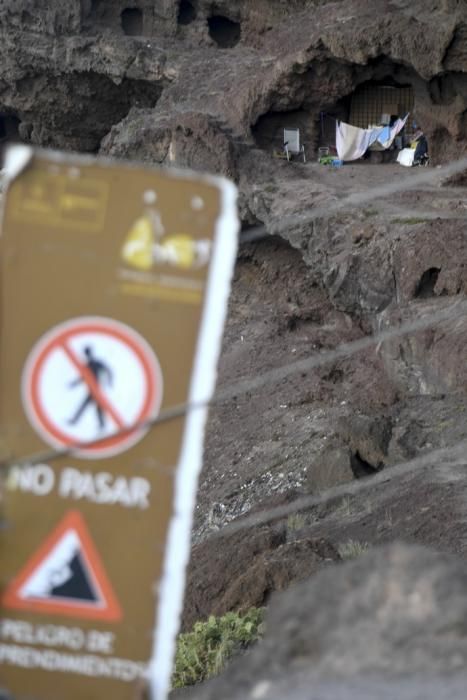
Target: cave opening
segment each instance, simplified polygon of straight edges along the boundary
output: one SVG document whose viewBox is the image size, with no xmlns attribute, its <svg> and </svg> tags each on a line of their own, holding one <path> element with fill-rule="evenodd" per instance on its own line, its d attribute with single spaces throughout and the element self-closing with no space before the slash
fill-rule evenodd
<svg viewBox="0 0 467 700">
<path fill-rule="evenodd" d="M 271 153 L 282 146 L 284 128 L 298 127 L 309 159 L 324 155 L 336 156 L 336 121 L 341 121 L 361 129 L 384 126 L 391 128 L 399 118 L 408 117 L 404 127 L 394 137 L 388 148 L 376 140 L 361 157 L 350 161 L 356 164 L 395 162 L 399 152 L 413 142 L 415 133 L 419 128 L 426 133 L 431 163 L 440 163 L 456 157 L 460 142 L 467 140 L 467 110 L 458 113 L 449 128 L 439 123 L 438 117 L 430 113 L 433 103 L 444 108 L 452 103 L 453 96 L 460 95 L 467 101 L 467 80 L 454 72 L 444 74 L 428 82 L 411 66 L 397 63 L 383 54 L 361 66 L 331 59 L 314 62 L 306 72 L 295 67 L 287 77 L 287 91 L 280 85 L 270 94 L 268 106 L 251 123 L 251 132 L 258 147 Z"/>
<path fill-rule="evenodd" d="M 221 48 L 232 48 L 239 43 L 241 36 L 241 27 L 240 23 L 229 19 L 227 17 L 219 15 L 214 15 L 208 18 L 209 35 L 216 43 Z"/>
<path fill-rule="evenodd" d="M 381 462 L 375 466 L 364 459 L 358 451 L 350 454 L 350 459 L 351 469 L 355 478 L 356 479 L 360 479 L 375 475 L 375 473 L 379 472 L 384 468 L 384 464 Z"/>
<path fill-rule="evenodd" d="M 9 143 L 19 142 L 21 140 L 19 133 L 20 119 L 14 115 L 6 113 L 0 113 L 0 168 L 3 167 L 4 152 Z"/>
<path fill-rule="evenodd" d="M 110 131 L 113 125 L 117 124 L 126 118 L 132 108 L 141 109 L 153 109 L 157 103 L 162 92 L 161 82 L 140 79 L 124 78 L 118 85 L 110 78 L 95 71 L 77 72 L 51 80 L 49 84 L 56 94 L 74 94 L 73 105 L 55 111 L 53 125 L 49 126 L 49 121 L 37 130 L 40 132 L 40 145 L 91 153 L 96 152 L 99 148 L 102 140 Z M 24 129 L 21 124 L 21 136 Z"/>
<path fill-rule="evenodd" d="M 359 128 L 390 126 L 399 118 L 413 113 L 416 91 L 422 92 L 422 79 L 410 68 L 397 64 L 383 56 L 363 66 L 357 66 L 334 60 L 317 62 L 308 71 L 291 73 L 288 83 L 289 91 L 285 99 L 283 94 L 276 92 L 271 95 L 270 110 L 260 115 L 252 126 L 252 134 L 260 149 L 269 150 L 282 146 L 283 128 L 294 127 L 300 128 L 301 138 L 308 154 L 336 156 L 336 121 L 342 121 Z M 413 135 L 413 117 L 409 117 L 404 128 L 393 143 L 394 150 L 377 150 L 380 144 L 373 144 L 364 157 L 379 157 L 379 162 L 395 160 L 397 148 L 403 148 Z"/>
<path fill-rule="evenodd" d="M 188 25 L 195 21 L 197 16 L 197 12 L 195 7 L 190 0 L 181 0 L 179 7 L 178 18 L 178 24 L 184 26 Z"/>
<path fill-rule="evenodd" d="M 129 36 L 143 36 L 143 13 L 141 9 L 137 8 L 126 8 L 121 13 L 121 25 L 124 33 Z"/>
<path fill-rule="evenodd" d="M 20 119 L 14 115 L 6 113 L 0 113 L 0 142 L 5 143 L 19 140 L 19 131 Z"/>
<path fill-rule="evenodd" d="M 300 132 L 301 142 L 307 142 L 311 138 L 313 124 L 310 119 L 310 115 L 308 111 L 302 108 L 285 111 L 270 111 L 260 117 L 252 128 L 252 134 L 258 147 L 267 151 L 281 150 L 283 146 L 284 134 L 284 129 L 291 128 L 299 128 Z"/>
<path fill-rule="evenodd" d="M 5 119 L 4 117 L 0 115 L 0 142 L 4 142 L 6 138 L 6 128 Z"/>
<path fill-rule="evenodd" d="M 431 267 L 424 272 L 421 277 L 415 290 L 414 298 L 426 299 L 435 296 L 435 289 L 441 269 L 435 267 Z"/>
<path fill-rule="evenodd" d="M 413 113 L 415 99 L 413 86 L 406 82 L 398 82 L 392 75 L 387 75 L 382 78 L 364 81 L 357 86 L 354 91 L 336 102 L 333 106 L 320 114 L 320 123 L 319 146 L 328 148 L 335 153 L 336 121 L 343 121 L 353 126 L 363 129 L 385 126 L 392 126 L 397 120 Z M 394 143 L 395 148 L 401 149 L 410 141 L 414 134 L 413 120 L 409 117 L 404 128 L 397 136 Z M 380 162 L 393 160 L 394 151 L 386 151 L 380 148 L 377 143 L 371 146 L 367 156 L 376 162 Z"/>
</svg>

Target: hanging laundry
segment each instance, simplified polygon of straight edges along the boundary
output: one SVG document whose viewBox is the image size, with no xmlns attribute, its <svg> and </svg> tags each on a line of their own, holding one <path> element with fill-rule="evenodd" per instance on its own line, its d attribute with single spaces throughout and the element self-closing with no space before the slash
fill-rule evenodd
<svg viewBox="0 0 467 700">
<path fill-rule="evenodd" d="M 405 126 L 406 123 L 409 116 L 409 113 L 402 119 L 400 118 L 396 120 L 392 127 L 385 127 L 383 131 L 378 138 L 378 142 L 382 145 L 384 149 L 390 148 L 394 141 L 396 137 Z"/>
<path fill-rule="evenodd" d="M 383 131 L 385 127 L 380 127 L 372 129 L 362 129 L 343 122 L 336 121 L 336 148 L 339 159 L 346 161 L 356 160 L 362 157 L 368 149 L 378 138 Z"/>
<path fill-rule="evenodd" d="M 362 157 L 371 145 L 377 141 L 385 150 L 391 147 L 396 137 L 404 127 L 409 116 L 408 114 L 402 119 L 398 118 L 392 127 L 386 126 L 364 129 L 342 122 L 336 121 L 336 147 L 339 159 L 346 161 L 356 160 Z"/>
<path fill-rule="evenodd" d="M 391 127 L 387 126 L 385 126 L 382 131 L 377 140 L 382 146 L 391 140 Z"/>
</svg>

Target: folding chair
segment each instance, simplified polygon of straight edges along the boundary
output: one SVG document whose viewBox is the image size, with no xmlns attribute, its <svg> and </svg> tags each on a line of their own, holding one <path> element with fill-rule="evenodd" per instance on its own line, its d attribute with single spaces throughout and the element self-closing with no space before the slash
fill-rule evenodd
<svg viewBox="0 0 467 700">
<path fill-rule="evenodd" d="M 301 144 L 300 135 L 300 128 L 284 128 L 284 153 L 288 161 L 292 160 L 294 156 L 300 156 L 303 158 L 303 162 L 306 163 L 306 157 L 304 145 Z"/>
</svg>

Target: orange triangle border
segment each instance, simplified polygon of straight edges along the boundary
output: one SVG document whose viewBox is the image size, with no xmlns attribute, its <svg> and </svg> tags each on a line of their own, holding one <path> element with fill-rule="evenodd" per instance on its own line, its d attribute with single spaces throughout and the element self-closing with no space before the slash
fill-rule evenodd
<svg viewBox="0 0 467 700">
<path fill-rule="evenodd" d="M 57 614 L 85 619 L 100 620 L 110 622 L 116 622 L 122 619 L 122 611 L 109 579 L 106 573 L 99 554 L 92 540 L 82 515 L 79 511 L 70 511 L 40 546 L 17 576 L 11 581 L 2 595 L 0 603 L 2 607 L 39 613 L 50 614 Z M 89 566 L 102 594 L 105 607 L 97 609 L 67 602 L 40 599 L 24 600 L 19 595 L 19 591 L 65 534 L 70 528 L 76 531 L 82 544 L 84 557 Z"/>
</svg>

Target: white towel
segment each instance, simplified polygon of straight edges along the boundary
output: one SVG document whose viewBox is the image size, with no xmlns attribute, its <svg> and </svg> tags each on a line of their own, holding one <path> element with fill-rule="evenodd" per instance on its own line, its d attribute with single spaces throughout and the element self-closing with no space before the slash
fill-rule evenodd
<svg viewBox="0 0 467 700">
<path fill-rule="evenodd" d="M 339 159 L 346 161 L 350 161 L 360 159 L 368 149 L 378 138 L 385 127 L 380 127 L 372 129 L 362 129 L 343 122 L 336 121 L 336 147 Z"/>
</svg>

